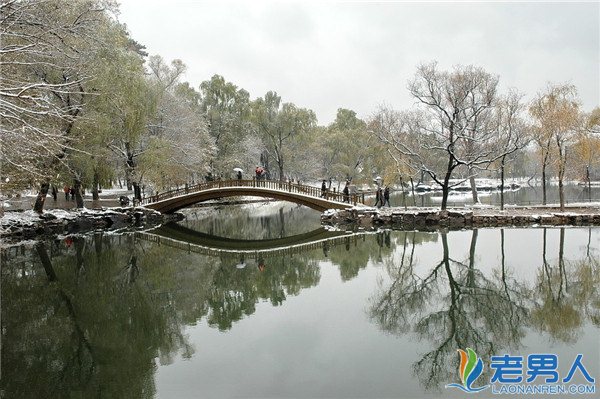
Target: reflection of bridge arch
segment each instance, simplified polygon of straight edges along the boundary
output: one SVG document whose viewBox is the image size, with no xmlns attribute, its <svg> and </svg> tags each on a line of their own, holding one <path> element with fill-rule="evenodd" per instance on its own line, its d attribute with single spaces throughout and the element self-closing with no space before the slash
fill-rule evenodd
<svg viewBox="0 0 600 399">
<path fill-rule="evenodd" d="M 213 256 L 228 256 L 240 258 L 240 256 L 270 258 L 285 255 L 292 255 L 315 249 L 327 249 L 334 246 L 355 244 L 360 239 L 364 239 L 364 234 L 328 231 L 322 228 L 303 234 L 279 239 L 263 240 L 245 240 L 225 239 L 200 233 L 187 236 L 184 231 L 189 229 L 184 227 L 180 229 L 176 228 L 169 230 L 162 228 L 148 232 L 135 232 L 136 237 L 148 241 L 167 246 L 181 249 L 190 252 Z M 217 245 L 212 247 L 206 245 L 212 242 Z"/>
<path fill-rule="evenodd" d="M 165 213 L 171 213 L 194 204 L 202 202 L 226 197 L 239 196 L 253 196 L 288 201 L 300 204 L 322 212 L 328 209 L 344 209 L 360 203 L 364 203 L 364 195 L 352 194 L 345 199 L 349 202 L 344 202 L 344 194 L 337 192 L 327 192 L 323 199 L 321 188 L 277 181 L 249 180 L 228 180 L 203 183 L 174 190 L 144 198 L 142 204 L 146 207 Z"/>
<path fill-rule="evenodd" d="M 323 228 L 322 227 L 308 232 L 291 236 L 271 239 L 251 240 L 228 238 L 212 235 L 207 233 L 199 232 L 176 223 L 165 225 L 151 231 L 151 233 L 159 236 L 209 248 L 242 251 L 248 251 L 265 250 L 281 248 L 293 245 L 297 245 L 349 235 L 343 231 L 330 231 Z"/>
</svg>

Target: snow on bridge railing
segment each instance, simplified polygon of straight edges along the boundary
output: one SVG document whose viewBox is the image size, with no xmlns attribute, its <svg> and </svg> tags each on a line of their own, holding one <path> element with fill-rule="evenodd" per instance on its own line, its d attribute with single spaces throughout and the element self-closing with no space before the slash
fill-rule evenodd
<svg viewBox="0 0 600 399">
<path fill-rule="evenodd" d="M 353 194 L 346 195 L 341 192 L 331 191 L 327 190 L 323 192 L 320 187 L 308 186 L 284 181 L 262 180 L 235 180 L 220 180 L 201 183 L 190 185 L 187 184 L 183 187 L 163 192 L 150 196 L 145 196 L 142 200 L 142 204 L 149 204 L 179 196 L 203 191 L 212 189 L 225 188 L 245 187 L 252 188 L 263 188 L 285 192 L 306 195 L 317 198 L 333 201 L 351 203 L 355 204 L 360 203 L 364 204 L 365 200 L 365 193 Z"/>
</svg>

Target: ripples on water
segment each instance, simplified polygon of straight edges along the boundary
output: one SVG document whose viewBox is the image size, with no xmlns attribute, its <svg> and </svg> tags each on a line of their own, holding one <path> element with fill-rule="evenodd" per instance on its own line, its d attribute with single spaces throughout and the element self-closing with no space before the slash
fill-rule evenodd
<svg viewBox="0 0 600 399">
<path fill-rule="evenodd" d="M 238 254 L 232 252 L 213 257 L 152 242 L 135 235 L 95 234 L 9 248 L 2 252 L 2 397 L 18 398 L 49 397 L 176 397 L 461 397 L 458 392 L 443 389 L 445 384 L 458 381 L 456 349 L 470 346 L 487 362 L 491 354 L 558 353 L 566 363 L 581 352 L 592 375 L 598 377 L 600 309 L 600 228 L 539 229 L 488 229 L 438 233 L 386 231 L 375 234 L 356 235 L 294 254 Z M 211 237 L 231 237 L 236 241 L 304 236 L 318 227 L 318 214 L 304 208 L 257 205 L 225 209 L 209 215 L 195 209 L 183 226 Z"/>
</svg>

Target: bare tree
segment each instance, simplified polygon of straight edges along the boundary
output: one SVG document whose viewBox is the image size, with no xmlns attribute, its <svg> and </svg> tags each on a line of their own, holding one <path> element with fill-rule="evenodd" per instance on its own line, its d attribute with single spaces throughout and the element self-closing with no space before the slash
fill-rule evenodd
<svg viewBox="0 0 600 399">
<path fill-rule="evenodd" d="M 525 122 L 521 115 L 524 107 L 522 101 L 523 95 L 514 90 L 510 90 L 508 94 L 499 99 L 495 112 L 495 123 L 498 130 L 497 137 L 498 137 L 497 144 L 500 148 L 523 148 L 528 144 L 527 127 Z M 504 210 L 505 171 L 507 159 L 511 154 L 505 151 L 500 158 L 500 174 L 501 178 L 500 191 L 500 208 Z"/>
<path fill-rule="evenodd" d="M 477 170 L 487 169 L 493 162 L 519 149 L 514 143 L 507 147 L 497 147 L 497 130 L 489 127 L 489 110 L 496 106 L 498 78 L 479 68 L 471 66 L 458 66 L 451 72 L 439 71 L 435 62 L 418 67 L 415 77 L 409 83 L 409 91 L 417 101 L 419 108 L 415 111 L 400 113 L 389 110 L 382 110 L 375 116 L 372 131 L 386 144 L 397 160 L 402 159 L 411 169 L 426 172 L 442 189 L 442 209 L 446 209 L 449 189 L 463 182 L 452 183 L 451 180 L 458 167 L 462 168 L 468 173 L 467 178 L 471 178 Z"/>
</svg>

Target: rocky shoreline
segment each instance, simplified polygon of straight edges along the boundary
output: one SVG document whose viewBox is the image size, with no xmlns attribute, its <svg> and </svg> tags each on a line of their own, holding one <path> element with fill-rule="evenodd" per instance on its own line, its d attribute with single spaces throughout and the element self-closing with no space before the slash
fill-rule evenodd
<svg viewBox="0 0 600 399">
<path fill-rule="evenodd" d="M 544 207 L 540 208 L 533 207 L 513 208 L 502 211 L 498 209 L 479 209 L 469 210 L 459 209 L 445 210 L 420 208 L 416 209 L 392 208 L 381 209 L 364 207 L 357 207 L 346 210 L 330 210 L 323 213 L 321 217 L 322 224 L 347 230 L 389 228 L 401 230 L 435 230 L 440 228 L 455 229 L 493 227 L 530 226 L 600 226 L 600 209 L 595 207 L 570 208 L 563 212 L 553 208 Z"/>
<path fill-rule="evenodd" d="M 42 214 L 38 214 L 32 211 L 6 212 L 0 220 L 0 235 L 3 241 L 15 241 L 39 238 L 64 234 L 73 234 L 84 233 L 99 230 L 115 230 L 131 228 L 151 227 L 168 222 L 182 220 L 184 215 L 178 214 L 165 214 L 149 209 L 141 207 L 118 207 L 114 208 L 69 210 L 52 210 L 46 211 Z"/>
</svg>

